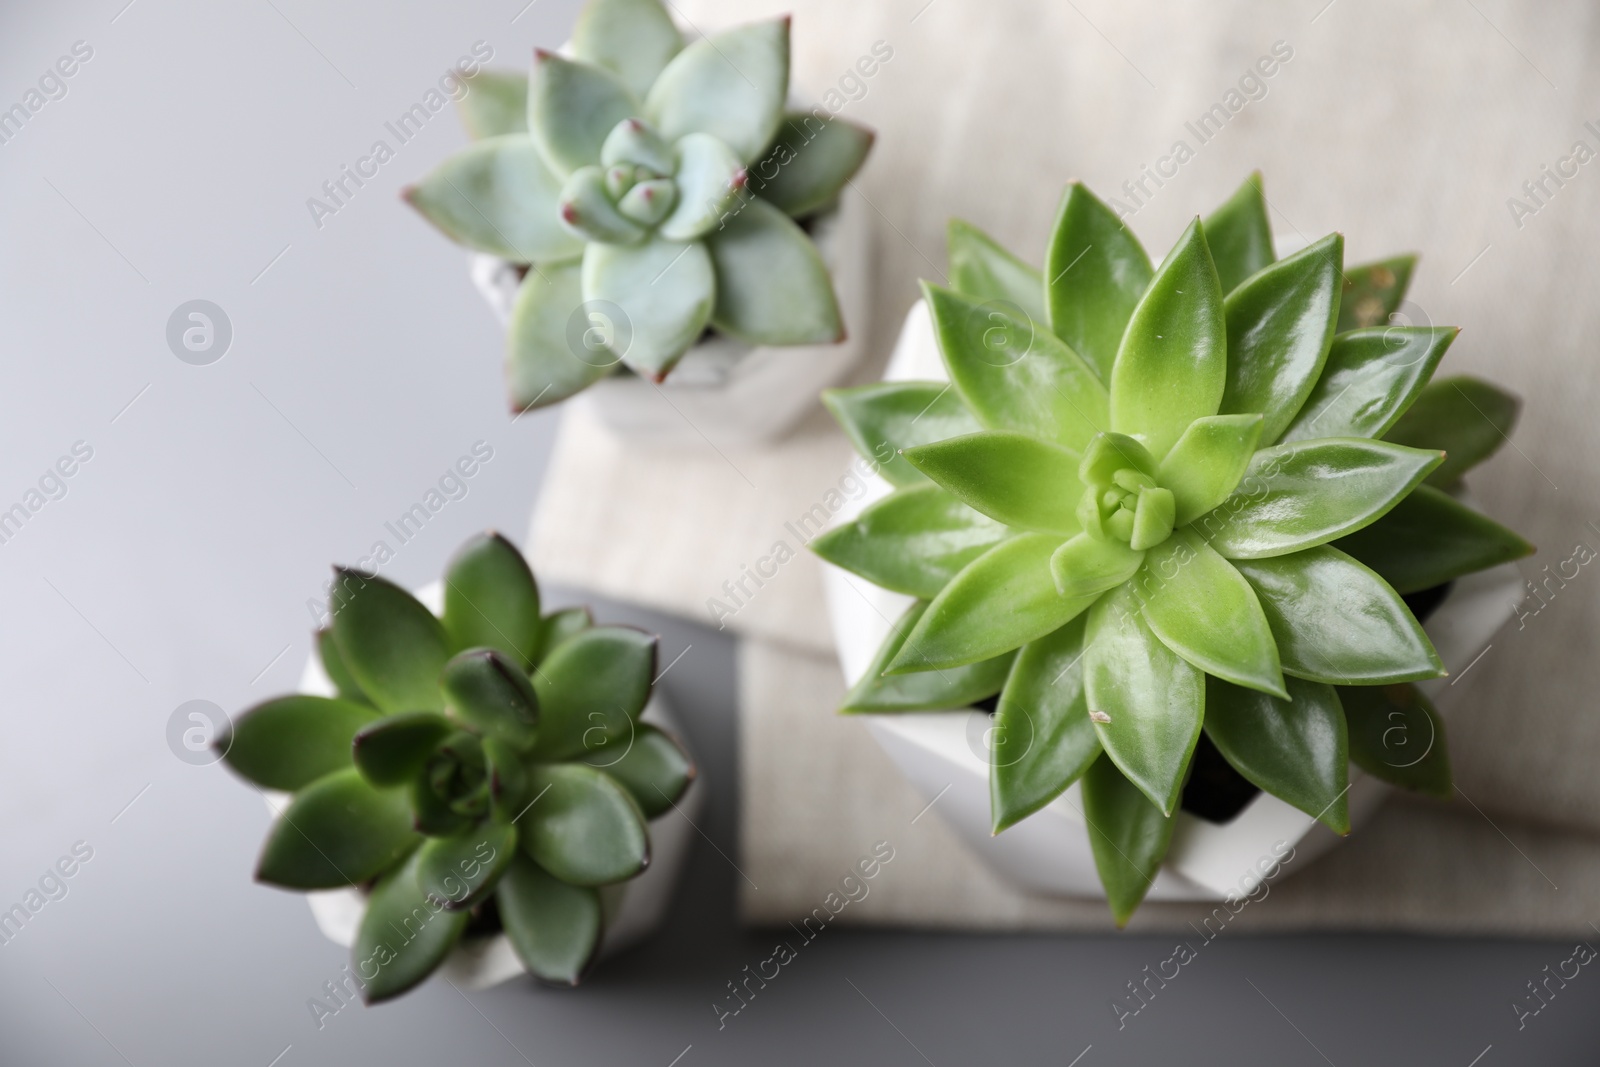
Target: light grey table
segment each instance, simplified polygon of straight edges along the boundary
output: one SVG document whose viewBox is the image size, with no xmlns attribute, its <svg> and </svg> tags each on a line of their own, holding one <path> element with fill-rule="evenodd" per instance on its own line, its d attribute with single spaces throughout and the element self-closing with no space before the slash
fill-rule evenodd
<svg viewBox="0 0 1600 1067">
<path fill-rule="evenodd" d="M 659 628 L 668 658 L 692 643 L 695 653 L 665 681 L 703 764 L 712 803 L 667 931 L 571 993 L 516 983 L 468 996 L 437 980 L 393 1005 L 316 1020 L 307 1005 L 345 961 L 315 930 L 303 900 L 248 880 L 268 816 L 257 797 L 218 766 L 189 766 L 168 745 L 173 713 L 191 699 L 236 709 L 293 685 L 309 649 L 310 601 L 330 560 L 356 561 L 384 539 L 396 553 L 385 573 L 410 584 L 430 580 L 461 538 L 490 525 L 521 534 L 538 487 L 554 424 L 547 413 L 509 422 L 493 361 L 499 331 L 469 289 L 461 256 L 397 203 L 396 192 L 462 141 L 447 108 L 402 142 L 387 129 L 480 41 L 501 65 L 522 65 L 531 45 L 559 43 L 573 19 L 573 1 L 314 5 L 304 0 L 106 0 L 0 8 L 0 109 L 21 103 L 27 118 L 0 116 L 0 512 L 21 503 L 27 518 L 0 519 L 0 666 L 6 689 L 0 762 L 0 907 L 22 899 L 63 856 L 91 854 L 0 950 L 0 1064 L 275 1065 L 460 1062 L 478 1064 L 1003 1063 L 1592 1064 L 1600 980 L 1584 974 L 1518 1033 L 1511 1003 L 1567 945 L 1330 936 L 1220 941 L 1119 1033 L 1109 996 L 1169 947 L 1149 938 L 994 937 L 833 930 L 722 1030 L 711 1005 L 773 939 L 735 925 L 736 780 L 733 647 L 722 635 L 610 604 L 600 614 Z M 213 363 L 183 362 L 168 343 L 169 318 L 193 299 L 222 308 L 232 339 Z M 493 458 L 403 545 L 386 528 L 479 441 Z M 381 139 L 395 151 L 363 184 L 325 193 Z"/>
</svg>

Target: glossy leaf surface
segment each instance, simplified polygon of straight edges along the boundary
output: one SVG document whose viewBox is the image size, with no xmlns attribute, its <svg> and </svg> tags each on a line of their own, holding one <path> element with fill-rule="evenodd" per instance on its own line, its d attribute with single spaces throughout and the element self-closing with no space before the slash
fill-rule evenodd
<svg viewBox="0 0 1600 1067">
<path fill-rule="evenodd" d="M 1222 503 L 1232 493 L 1247 469 L 1260 439 L 1262 416 L 1234 414 L 1205 417 L 1193 421 L 1161 462 L 1157 476 L 1158 483 L 1172 492 L 1175 502 L 1174 526 L 1185 525 Z"/>
<path fill-rule="evenodd" d="M 1423 484 L 1376 522 L 1338 541 L 1336 546 L 1371 568 L 1401 595 L 1439 586 L 1458 577 L 1530 555 L 1535 548 L 1512 531 L 1439 490 Z"/>
<path fill-rule="evenodd" d="M 403 790 L 380 790 L 368 783 L 354 767 L 328 775 L 298 793 L 273 825 L 259 859 L 256 874 L 258 880 L 287 888 L 304 890 L 332 888 L 364 882 L 392 866 L 419 842 Z"/>
<path fill-rule="evenodd" d="M 928 480 L 898 453 L 905 449 L 984 429 L 962 402 L 958 393 L 948 383 L 906 381 L 824 390 L 822 400 L 862 457 L 874 464 L 879 474 L 894 486 L 926 484 Z"/>
<path fill-rule="evenodd" d="M 293 792 L 326 775 L 351 765 L 351 743 L 358 730 L 378 717 L 372 708 L 343 700 L 296 694 L 266 701 L 245 712 L 234 722 L 229 741 L 219 747 L 231 769 L 263 788 Z"/>
<path fill-rule="evenodd" d="M 1295 678 L 1288 679 L 1288 700 L 1211 678 L 1207 682 L 1204 730 L 1228 763 L 1251 783 L 1325 823 L 1335 833 L 1348 834 L 1348 742 L 1344 715 L 1333 687 Z"/>
<path fill-rule="evenodd" d="M 532 679 L 540 706 L 540 729 L 534 756 L 544 760 L 566 759 L 578 756 L 610 739 L 626 735 L 647 702 L 655 673 L 658 638 L 638 630 L 614 626 L 587 629 L 557 646 L 542 663 Z"/>
<path fill-rule="evenodd" d="M 455 651 L 471 648 L 495 648 L 526 668 L 536 655 L 541 617 L 539 592 L 535 578 L 520 552 L 502 535 L 492 532 L 471 537 L 454 555 L 445 572 L 442 620 Z"/>
<path fill-rule="evenodd" d="M 1429 476 L 1428 483 L 1444 489 L 1455 485 L 1466 471 L 1489 457 L 1507 441 L 1520 411 L 1520 400 L 1488 382 L 1467 376 L 1432 381 L 1385 437 L 1395 443 L 1445 450 L 1446 460 Z"/>
<path fill-rule="evenodd" d="M 1051 330 L 1094 368 L 1102 382 L 1111 383 L 1113 365 L 1131 315 L 1152 278 L 1152 266 L 1141 245 L 1115 213 L 1079 183 L 1073 183 L 1064 195 L 1046 257 L 1045 284 Z"/>
<path fill-rule="evenodd" d="M 896 622 L 890 634 L 880 646 L 867 670 L 846 696 L 840 711 L 848 713 L 880 713 L 958 709 L 995 695 L 1005 683 L 1013 657 L 1010 652 L 962 666 L 887 675 L 883 673 L 895 659 L 928 606 L 920 602 L 911 606 Z"/>
<path fill-rule="evenodd" d="M 540 764 L 530 769 L 529 786 L 536 799 L 517 823 L 520 847 L 546 870 L 572 885 L 596 886 L 624 880 L 640 872 L 649 863 L 650 847 L 642 812 L 625 789 L 605 773 L 583 764 Z"/>
<path fill-rule="evenodd" d="M 1251 174 L 1235 193 L 1203 222 L 1208 243 L 1224 294 L 1229 293 L 1248 277 L 1274 262 L 1275 258 L 1270 224 L 1259 171 Z"/>
<path fill-rule="evenodd" d="M 1337 691 L 1347 720 L 1351 760 L 1361 768 L 1384 782 L 1445 799 L 1452 794 L 1452 778 L 1444 725 L 1428 700 L 1412 685 L 1341 687 Z"/>
<path fill-rule="evenodd" d="M 1121 584 L 1135 575 L 1146 554 L 1114 539 L 1098 539 L 1086 532 L 1075 535 L 1057 548 L 1050 560 L 1051 575 L 1057 590 L 1063 597 L 1074 598 L 1094 597 Z"/>
<path fill-rule="evenodd" d="M 916 468 L 961 502 L 1007 526 L 1069 535 L 1081 528 L 1074 512 L 1081 489 L 1076 477 L 1081 457 L 1077 453 L 1024 433 L 990 430 L 907 449 L 904 457 Z"/>
<path fill-rule="evenodd" d="M 930 600 L 966 565 L 1008 534 L 1005 526 L 961 502 L 937 485 L 924 484 L 903 488 L 864 509 L 860 515 L 813 540 L 808 547 L 820 557 L 885 588 Z"/>
<path fill-rule="evenodd" d="M 383 712 L 442 710 L 443 700 L 437 682 L 439 673 L 448 658 L 448 639 L 442 624 L 411 594 L 382 578 L 336 567 L 332 631 L 342 659 L 364 691 Z"/>
<path fill-rule="evenodd" d="M 1177 818 L 1165 815 L 1145 794 L 1124 776 L 1108 755 L 1096 760 L 1082 776 L 1083 809 L 1096 866 L 1116 925 L 1124 927 L 1144 898 L 1154 880 L 1170 844 Z"/>
<path fill-rule="evenodd" d="M 616 740 L 586 755 L 585 762 L 610 776 L 625 787 L 648 819 L 666 813 L 684 795 L 696 774 L 695 766 L 679 743 L 669 734 L 650 724 L 639 724 L 630 736 Z"/>
<path fill-rule="evenodd" d="M 1407 255 L 1345 269 L 1337 333 L 1343 333 L 1355 329 L 1386 324 L 1403 302 L 1416 260 L 1415 256 Z"/>
<path fill-rule="evenodd" d="M 1409 327 L 1390 326 L 1353 331 L 1335 338 L 1320 378 L 1296 418 L 1282 436 L 1284 441 L 1334 437 L 1382 437 L 1416 398 L 1458 332 L 1455 328 Z M 1389 438 L 1397 443 L 1422 447 L 1413 441 Z"/>
<path fill-rule="evenodd" d="M 536 737 L 539 718 L 539 702 L 531 681 L 519 665 L 493 649 L 471 649 L 455 656 L 446 666 L 441 677 L 452 717 L 481 735 L 498 739 L 519 749 L 530 749 Z"/>
<path fill-rule="evenodd" d="M 526 856 L 517 856 L 502 878 L 496 892 L 496 900 L 504 929 L 519 958 L 534 976 L 545 981 L 575 985 L 596 956 L 602 932 L 602 912 L 597 890 L 568 884 L 550 875 Z"/>
<path fill-rule="evenodd" d="M 962 220 L 952 218 L 947 226 L 947 248 L 950 286 L 957 292 L 981 304 L 992 301 L 1003 301 L 1017 305 L 1038 328 L 1045 328 L 1049 321 L 1044 299 L 1044 287 L 1040 272 L 1013 255 L 980 229 Z"/>
</svg>

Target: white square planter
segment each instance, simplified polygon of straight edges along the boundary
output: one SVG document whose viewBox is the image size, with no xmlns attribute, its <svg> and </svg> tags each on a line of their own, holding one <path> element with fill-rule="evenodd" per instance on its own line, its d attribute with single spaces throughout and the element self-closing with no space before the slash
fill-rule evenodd
<svg viewBox="0 0 1600 1067">
<path fill-rule="evenodd" d="M 567 403 L 591 405 L 602 422 L 621 436 L 643 443 L 670 446 L 700 446 L 707 439 L 718 445 L 756 444 L 780 439 L 817 405 L 820 391 L 843 380 L 864 355 L 864 334 L 870 302 L 870 230 L 862 198 L 846 189 L 835 208 L 811 219 L 811 235 L 832 277 L 847 337 L 833 344 L 789 346 L 755 346 L 715 334 L 691 348 L 661 385 L 621 372 L 602 379 Z M 503 325 L 507 323 L 521 282 L 518 266 L 492 256 L 473 254 L 470 277 Z"/>
<path fill-rule="evenodd" d="M 650 865 L 634 879 L 602 890 L 605 924 L 598 959 L 603 960 L 635 945 L 661 926 L 690 851 L 694 835 L 693 824 L 704 804 L 705 788 L 697 775 L 675 809 L 648 821 L 651 854 Z M 528 973 L 505 934 L 463 937 L 437 973 L 467 989 L 485 988 Z M 366 907 L 367 895 L 357 887 L 305 893 L 318 929 L 331 941 L 347 948 L 353 945 Z M 331 697 L 337 693 L 314 653 L 301 676 L 300 692 Z M 658 688 L 640 717 L 684 742 L 667 704 Z M 435 582 L 414 593 L 436 615 L 442 608 L 442 584 Z M 264 792 L 269 810 L 278 816 L 290 800 L 288 793 Z"/>
<path fill-rule="evenodd" d="M 906 777 L 929 800 L 939 796 L 937 812 L 995 872 L 1021 890 L 1044 895 L 1103 898 L 1084 821 L 1077 783 L 1041 810 L 998 835 L 991 835 L 988 765 L 982 742 L 990 716 L 972 709 L 963 711 L 864 715 L 873 736 Z M 1339 836 L 1281 799 L 1262 791 L 1226 824 L 1215 824 L 1180 810 L 1170 849 L 1147 900 L 1221 900 L 1250 893 L 1261 879 L 1262 861 L 1271 862 L 1285 844 L 1295 848 L 1295 872 L 1339 842 Z M 1522 595 L 1522 579 L 1515 566 L 1508 564 L 1458 579 L 1424 626 L 1444 663 L 1457 673 L 1470 664 L 1512 615 Z M 825 566 L 825 588 L 837 651 L 848 684 L 861 679 L 892 623 L 913 601 L 832 566 Z M 921 301 L 910 311 L 885 376 L 885 380 L 948 380 L 927 309 Z M 1352 832 L 1369 819 L 1386 797 L 1391 787 L 1351 767 L 1348 800 Z M 890 485 L 874 475 L 870 490 L 837 515 L 836 522 L 851 521 L 865 506 L 891 492 Z M 1443 714 L 1453 694 L 1447 678 L 1418 683 Z"/>
</svg>

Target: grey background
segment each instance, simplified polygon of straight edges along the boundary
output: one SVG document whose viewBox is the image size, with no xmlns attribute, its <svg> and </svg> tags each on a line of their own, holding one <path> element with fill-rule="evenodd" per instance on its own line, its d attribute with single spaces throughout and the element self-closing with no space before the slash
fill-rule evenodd
<svg viewBox="0 0 1600 1067">
<path fill-rule="evenodd" d="M 1106 1002 L 1170 945 L 1146 938 L 978 937 L 830 930 L 723 1031 L 710 1007 L 744 966 L 769 955 L 774 935 L 736 929 L 732 866 L 702 840 L 666 932 L 570 993 L 515 983 L 468 996 L 438 981 L 382 1009 L 346 1008 L 319 1029 L 305 1003 L 346 961 L 316 930 L 302 898 L 248 880 L 268 816 L 259 798 L 220 768 L 185 765 L 166 746 L 168 716 L 194 698 L 236 709 L 293 685 L 310 646 L 308 610 L 330 560 L 356 560 L 478 440 L 495 456 L 385 571 L 404 583 L 428 581 L 464 536 L 489 525 L 522 534 L 555 425 L 547 412 L 510 422 L 495 373 L 500 332 L 466 282 L 463 256 L 397 203 L 396 190 L 463 142 L 454 115 L 441 113 L 334 216 L 315 227 L 304 201 L 356 159 L 477 40 L 493 46 L 497 65 L 521 66 L 531 45 L 560 43 L 578 5 L 568 0 L 419 4 L 110 0 L 93 4 L 0 5 L 0 108 L 12 104 L 78 40 L 94 55 L 0 152 L 0 337 L 7 375 L 0 396 L 0 508 L 10 507 L 80 440 L 93 455 L 0 551 L 0 670 L 7 686 L 0 760 L 0 904 L 10 905 L 79 840 L 95 854 L 0 953 L 0 1064 L 265 1064 L 460 1062 L 479 1064 L 962 1063 L 997 1057 L 1017 1064 L 1210 1063 L 1592 1064 L 1600 980 L 1583 974 L 1519 1034 L 1510 1004 L 1529 980 L 1571 953 L 1561 944 L 1378 937 L 1224 938 L 1119 1034 Z M 704 765 L 712 802 L 701 828 L 723 853 L 735 853 L 734 660 L 730 641 L 694 626 L 602 604 L 601 616 L 660 628 L 667 660 L 694 646 L 665 682 Z M 180 362 L 165 343 L 170 312 L 194 298 L 215 301 L 232 320 L 231 350 L 208 367 Z"/>
</svg>

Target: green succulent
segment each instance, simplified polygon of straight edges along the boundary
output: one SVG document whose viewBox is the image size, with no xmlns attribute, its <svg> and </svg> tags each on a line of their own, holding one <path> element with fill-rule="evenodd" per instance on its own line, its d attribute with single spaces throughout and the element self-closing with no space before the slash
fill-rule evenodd
<svg viewBox="0 0 1600 1067">
<path fill-rule="evenodd" d="M 998 834 L 1079 781 L 1097 867 L 1119 924 L 1131 917 L 1162 862 L 1201 731 L 1243 779 L 1347 833 L 1347 761 L 1398 785 L 1448 793 L 1451 779 L 1439 721 L 1412 683 L 1446 671 L 1403 596 L 1530 553 L 1529 544 L 1450 495 L 1464 470 L 1490 454 L 1511 429 L 1517 401 L 1472 378 L 1429 382 L 1456 329 L 1381 325 L 1401 305 L 1413 258 L 1344 270 L 1338 233 L 1277 261 L 1258 175 L 1215 213 L 1190 225 L 1157 269 L 1119 217 L 1078 183 L 1066 191 L 1042 274 L 964 222 L 949 227 L 950 287 L 923 285 L 950 382 L 894 382 L 830 391 L 824 399 L 864 457 L 892 456 L 879 470 L 895 491 L 811 544 L 826 561 L 915 599 L 844 704 L 847 713 L 956 709 L 998 695 L 991 765 L 992 821 Z M 1400 723 L 1414 726 L 1415 762 L 1397 753 Z"/>
<path fill-rule="evenodd" d="M 616 370 L 618 363 L 660 382 L 708 327 L 756 345 L 835 343 L 844 332 L 827 267 L 798 222 L 828 206 L 865 159 L 874 135 L 823 110 L 788 112 L 789 24 L 787 17 L 746 25 L 686 44 L 660 0 L 589 0 L 578 19 L 570 58 L 539 50 L 529 79 L 491 73 L 472 78 L 461 106 L 469 129 L 478 140 L 405 193 L 410 203 L 456 242 L 529 267 L 510 317 L 507 378 L 517 410 L 559 402 Z"/>
<path fill-rule="evenodd" d="M 354 969 L 369 1003 L 397 996 L 427 978 L 465 934 L 502 929 L 530 973 L 550 982 L 576 983 L 595 957 L 612 899 L 602 890 L 638 875 L 651 859 L 647 820 L 671 808 L 695 776 L 693 764 L 669 734 L 637 720 L 650 697 L 658 639 L 627 627 L 595 626 L 585 608 L 542 614 L 535 578 L 514 546 L 495 533 L 464 544 L 446 571 L 442 617 L 437 617 L 406 591 L 378 577 L 336 567 L 333 622 L 317 636 L 320 659 L 338 694 L 332 698 L 299 694 L 273 698 L 244 712 L 220 746 L 231 769 L 262 788 L 294 794 L 263 845 L 256 878 L 279 887 L 308 891 L 355 885 L 371 889 L 353 951 Z"/>
</svg>

